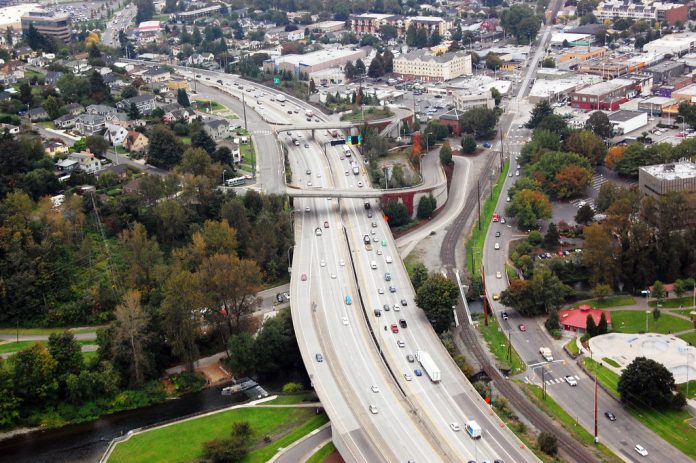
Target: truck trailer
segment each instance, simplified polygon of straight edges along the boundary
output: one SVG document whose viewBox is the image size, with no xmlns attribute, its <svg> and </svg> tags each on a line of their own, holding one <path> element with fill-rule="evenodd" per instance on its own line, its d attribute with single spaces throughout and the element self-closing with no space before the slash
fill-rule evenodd
<svg viewBox="0 0 696 463">
<path fill-rule="evenodd" d="M 420 350 L 416 352 L 415 356 L 418 361 L 426 373 L 430 378 L 432 382 L 437 383 L 441 381 L 441 372 L 429 354 L 425 351 L 420 351 Z"/>
</svg>

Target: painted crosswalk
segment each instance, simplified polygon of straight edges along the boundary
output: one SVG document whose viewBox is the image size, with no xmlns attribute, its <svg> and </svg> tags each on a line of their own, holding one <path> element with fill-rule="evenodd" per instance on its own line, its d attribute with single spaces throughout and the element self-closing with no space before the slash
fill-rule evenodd
<svg viewBox="0 0 696 463">
<path fill-rule="evenodd" d="M 591 184 L 593 189 L 597 190 L 598 192 L 602 184 L 604 184 L 607 180 L 602 174 L 598 174 L 593 177 Z"/>
<path fill-rule="evenodd" d="M 547 386 L 551 386 L 557 384 L 565 383 L 567 382 L 565 378 L 554 378 L 552 379 L 546 380 L 545 383 Z M 577 381 L 581 380 L 579 379 L 581 378 L 576 375 L 572 377 Z"/>
</svg>

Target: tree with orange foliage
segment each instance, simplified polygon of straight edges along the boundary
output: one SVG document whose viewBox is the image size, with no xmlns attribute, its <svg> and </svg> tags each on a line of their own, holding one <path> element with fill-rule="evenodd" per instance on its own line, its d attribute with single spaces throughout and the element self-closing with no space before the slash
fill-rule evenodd
<svg viewBox="0 0 696 463">
<path fill-rule="evenodd" d="M 609 148 L 605 157 L 604 162 L 606 167 L 613 170 L 617 161 L 623 157 L 625 153 L 625 145 L 617 145 Z"/>
<path fill-rule="evenodd" d="M 592 178 L 592 172 L 588 169 L 572 164 L 562 168 L 556 175 L 552 183 L 556 196 L 560 199 L 567 199 L 582 194 L 591 182 Z"/>
<path fill-rule="evenodd" d="M 415 155 L 420 155 L 422 151 L 422 136 L 420 132 L 416 132 L 413 136 L 412 145 L 412 154 Z"/>
<path fill-rule="evenodd" d="M 528 228 L 537 224 L 540 219 L 551 217 L 551 205 L 548 197 L 544 192 L 524 189 L 514 195 L 511 203 L 507 210 L 508 214 L 517 218 L 519 228 Z"/>
</svg>

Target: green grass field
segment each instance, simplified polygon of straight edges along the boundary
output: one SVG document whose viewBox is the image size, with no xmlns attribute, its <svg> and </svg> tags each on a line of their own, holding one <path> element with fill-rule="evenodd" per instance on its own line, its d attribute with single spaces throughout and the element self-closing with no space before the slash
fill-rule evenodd
<svg viewBox="0 0 696 463">
<path fill-rule="evenodd" d="M 0 344 L 0 354 L 16 352 L 23 349 L 30 347 L 37 343 L 42 344 L 46 344 L 46 341 L 21 341 L 17 342 L 12 342 L 4 343 Z M 95 345 L 97 341 L 93 340 L 78 340 L 77 343 L 82 346 L 85 345 Z"/>
<path fill-rule="evenodd" d="M 678 390 L 682 392 L 687 398 L 691 399 L 695 397 L 696 395 L 696 379 L 694 380 L 690 380 L 688 383 L 688 395 L 687 392 L 687 384 L 685 383 L 680 384 L 677 386 Z"/>
<path fill-rule="evenodd" d="M 567 343 L 566 342 L 565 348 L 572 354 L 576 356 L 579 355 L 579 349 L 576 340 L 576 338 L 574 338 Z"/>
<path fill-rule="evenodd" d="M 585 305 L 589 305 L 595 308 L 609 308 L 623 306 L 632 305 L 636 304 L 636 300 L 632 296 L 620 295 L 607 297 L 603 300 L 595 299 L 590 299 L 582 301 L 577 302 L 575 306 Z"/>
<path fill-rule="evenodd" d="M 207 441 L 229 437 L 232 423 L 248 421 L 254 431 L 251 440 L 253 447 L 261 446 L 250 452 L 242 461 L 246 463 L 259 463 L 268 461 L 281 447 L 285 447 L 328 421 L 328 417 L 324 414 L 316 415 L 314 408 L 271 408 L 250 407 L 231 410 L 178 423 L 139 434 L 116 446 L 109 460 L 113 463 L 155 463 L 159 462 L 174 463 L 188 463 L 202 457 L 202 445 Z M 267 434 L 274 440 L 269 444 L 263 446 L 263 438 Z"/>
<path fill-rule="evenodd" d="M 646 326 L 646 313 L 643 311 L 611 311 L 612 327 L 614 331 L 624 333 L 632 333 L 645 332 Z M 652 332 L 666 334 L 671 331 L 672 333 L 689 329 L 693 327 L 689 321 L 672 316 L 668 312 L 662 311 L 660 318 L 656 321 L 651 313 L 647 315 L 648 323 L 648 332 Z"/>
<path fill-rule="evenodd" d="M 526 366 L 514 348 L 510 349 L 512 359 L 508 360 L 508 338 L 506 333 L 500 329 L 496 319 L 490 316 L 488 326 L 485 326 L 483 319 L 479 319 L 479 329 L 487 343 L 490 350 L 496 358 L 501 368 L 511 370 L 511 374 L 517 374 L 523 372 Z"/>
<path fill-rule="evenodd" d="M 605 363 L 615 368 L 621 368 L 621 365 L 612 359 L 608 358 L 609 357 L 605 357 L 601 360 Z"/>
<path fill-rule="evenodd" d="M 480 273 L 480 265 L 477 265 L 478 259 L 482 259 L 482 250 L 487 232 L 491 222 L 492 216 L 506 178 L 509 167 L 509 161 L 505 161 L 503 169 L 493 189 L 493 194 L 487 198 L 482 207 L 481 215 L 482 221 L 480 231 L 478 223 L 474 225 L 471 236 L 467 243 L 466 252 L 467 256 L 466 261 L 467 268 L 472 275 Z"/>
<path fill-rule="evenodd" d="M 693 295 L 676 298 L 672 298 L 663 300 L 660 304 L 662 308 L 668 308 L 693 307 Z M 652 300 L 648 303 L 650 307 L 656 307 L 659 301 L 656 300 Z"/>
<path fill-rule="evenodd" d="M 696 430 L 688 422 L 692 417 L 686 410 L 676 411 L 672 410 L 642 409 L 628 405 L 623 406 L 631 415 L 668 442 L 692 458 L 696 460 Z M 618 390 L 619 375 L 596 363 L 586 358 L 583 363 L 591 371 L 597 371 L 597 380 L 619 397 Z"/>
<path fill-rule="evenodd" d="M 309 463 L 322 463 L 326 460 L 328 456 L 332 454 L 336 449 L 335 445 L 331 442 L 329 442 L 312 455 L 306 462 Z"/>
<path fill-rule="evenodd" d="M 65 331 L 69 331 L 75 334 L 80 333 L 94 333 L 97 329 L 107 326 L 97 326 L 89 328 L 73 329 L 69 327 L 59 328 L 22 328 L 18 329 L 10 327 L 6 327 L 0 328 L 0 334 L 11 335 L 19 334 L 20 335 L 45 335 L 47 336 L 53 333 L 61 333 Z"/>
<path fill-rule="evenodd" d="M 297 404 L 310 401 L 318 401 L 317 395 L 312 392 L 303 393 L 286 395 L 280 395 L 276 398 L 270 401 L 264 402 L 264 404 L 271 405 L 281 405 Z"/>
<path fill-rule="evenodd" d="M 524 384 L 527 394 L 538 407 L 544 410 L 548 414 L 558 420 L 574 437 L 588 448 L 595 448 L 594 436 L 583 427 L 577 423 L 575 418 L 570 415 L 557 403 L 547 393 L 544 399 L 542 389 L 538 386 L 530 384 Z M 603 462 L 622 462 L 623 460 L 616 455 L 607 447 L 601 443 L 596 446 L 596 450 L 600 455 Z"/>
<path fill-rule="evenodd" d="M 359 122 L 363 120 L 363 115 L 365 121 L 375 120 L 387 118 L 394 114 L 387 108 L 373 108 L 371 107 L 361 112 L 360 108 L 354 109 L 351 113 L 345 114 L 341 116 L 341 121 Z"/>
<path fill-rule="evenodd" d="M 696 332 L 690 332 L 692 333 L 687 333 L 679 336 L 679 338 L 680 338 L 689 343 L 692 345 L 696 345 Z"/>
</svg>

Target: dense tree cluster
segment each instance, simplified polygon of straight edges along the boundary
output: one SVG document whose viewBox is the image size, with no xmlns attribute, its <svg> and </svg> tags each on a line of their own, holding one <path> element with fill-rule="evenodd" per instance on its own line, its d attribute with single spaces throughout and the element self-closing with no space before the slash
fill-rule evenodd
<svg viewBox="0 0 696 463">
<path fill-rule="evenodd" d="M 541 20 L 530 7 L 525 4 L 515 4 L 508 9 L 504 10 L 501 16 L 501 25 L 506 31 L 514 36 L 518 43 L 530 43 L 536 36 L 541 26 Z"/>
<path fill-rule="evenodd" d="M 680 409 L 687 403 L 681 392 L 674 394 L 675 382 L 672 373 L 663 365 L 651 359 L 643 357 L 636 357 L 623 371 L 618 383 L 618 391 L 621 397 L 621 401 L 638 408 L 649 409 L 671 408 Z"/>
<path fill-rule="evenodd" d="M 418 306 L 422 308 L 426 316 L 437 333 L 442 333 L 448 330 L 454 319 L 452 306 L 456 305 L 459 294 L 459 290 L 456 283 L 438 272 L 430 274 L 417 288 L 415 301 Z"/>
</svg>

